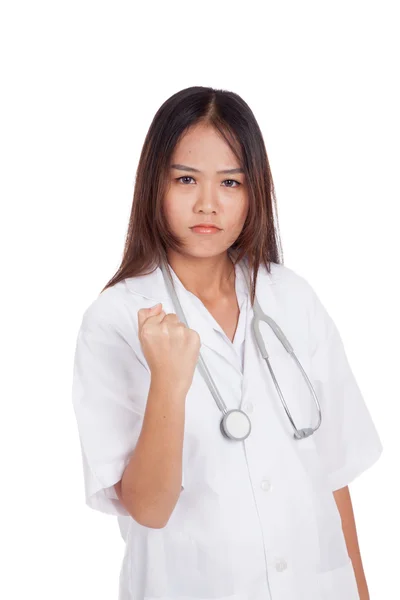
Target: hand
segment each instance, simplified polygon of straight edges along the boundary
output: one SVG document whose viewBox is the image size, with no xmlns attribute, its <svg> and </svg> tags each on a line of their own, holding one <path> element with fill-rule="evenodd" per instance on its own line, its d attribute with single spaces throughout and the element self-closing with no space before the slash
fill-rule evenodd
<svg viewBox="0 0 400 600">
<path fill-rule="evenodd" d="M 180 321 L 177 315 L 172 313 L 166 314 L 160 303 L 150 308 L 143 308 L 138 310 L 138 334 L 142 349 L 151 371 L 152 375 L 167 383 L 182 387 L 188 390 L 192 382 L 195 369 L 199 354 L 201 344 L 200 335 Z"/>
</svg>

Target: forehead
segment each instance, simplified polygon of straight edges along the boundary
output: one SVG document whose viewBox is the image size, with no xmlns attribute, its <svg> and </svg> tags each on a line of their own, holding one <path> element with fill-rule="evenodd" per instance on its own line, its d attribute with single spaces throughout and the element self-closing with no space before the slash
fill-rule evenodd
<svg viewBox="0 0 400 600">
<path fill-rule="evenodd" d="M 223 136 L 212 125 L 197 124 L 184 133 L 176 145 L 172 157 L 172 162 L 179 162 L 201 169 L 201 165 L 212 165 L 219 168 L 239 166 L 239 161 Z M 235 146 L 239 145 L 232 138 L 232 142 Z"/>
</svg>

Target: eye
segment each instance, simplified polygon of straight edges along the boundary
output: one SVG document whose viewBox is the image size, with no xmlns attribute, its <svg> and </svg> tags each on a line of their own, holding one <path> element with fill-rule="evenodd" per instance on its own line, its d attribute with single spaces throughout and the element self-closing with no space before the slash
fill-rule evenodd
<svg viewBox="0 0 400 600">
<path fill-rule="evenodd" d="M 177 177 L 176 181 L 179 181 L 183 179 L 193 179 L 192 177 L 188 176 L 182 176 L 178 178 Z"/>
<path fill-rule="evenodd" d="M 240 182 L 239 182 L 235 180 L 232 180 L 228 179 L 224 181 L 227 182 L 232 182 L 237 184 L 237 186 L 225 186 L 228 187 L 237 187 L 241 185 Z"/>
<path fill-rule="evenodd" d="M 237 184 L 236 186 L 228 185 L 224 187 L 238 187 L 242 184 L 241 183 L 235 180 L 228 179 L 223 181 L 223 183 L 228 182 Z M 181 180 L 194 179 L 193 177 L 187 176 L 182 176 L 178 178 L 175 180 L 180 182 Z M 186 186 L 186 182 L 181 181 L 183 182 Z"/>
</svg>

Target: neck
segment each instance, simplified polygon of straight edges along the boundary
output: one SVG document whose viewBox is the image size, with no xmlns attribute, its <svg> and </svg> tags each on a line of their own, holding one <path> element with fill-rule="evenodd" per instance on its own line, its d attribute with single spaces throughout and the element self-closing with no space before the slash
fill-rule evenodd
<svg viewBox="0 0 400 600">
<path fill-rule="evenodd" d="M 235 271 L 233 263 L 227 251 L 217 256 L 201 258 L 186 255 L 172 251 L 168 251 L 168 260 L 169 264 L 185 288 L 198 297 L 205 300 L 209 303 L 217 302 L 218 300 L 231 294 L 235 287 Z"/>
</svg>

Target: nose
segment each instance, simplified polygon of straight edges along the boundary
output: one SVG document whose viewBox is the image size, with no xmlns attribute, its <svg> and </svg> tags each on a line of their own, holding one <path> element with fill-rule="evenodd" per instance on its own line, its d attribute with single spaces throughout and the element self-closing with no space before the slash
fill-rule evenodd
<svg viewBox="0 0 400 600">
<path fill-rule="evenodd" d="M 205 183 L 201 188 L 199 192 L 197 200 L 195 204 L 195 211 L 207 214 L 209 213 L 216 212 L 218 208 L 218 193 L 215 189 L 212 183 Z"/>
</svg>

